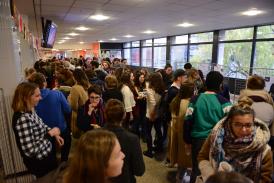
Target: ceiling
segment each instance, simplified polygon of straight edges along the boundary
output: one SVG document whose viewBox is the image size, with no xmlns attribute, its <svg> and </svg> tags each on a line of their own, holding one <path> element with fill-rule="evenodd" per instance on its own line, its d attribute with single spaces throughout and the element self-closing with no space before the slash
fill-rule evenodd
<svg viewBox="0 0 274 183">
<path fill-rule="evenodd" d="M 38 30 L 36 27 L 34 9 L 32 0 L 15 0 L 15 3 L 21 14 L 26 14 L 29 18 L 29 24 L 30 30 L 41 37 L 41 27 L 40 16 L 52 20 L 58 25 L 57 40 L 55 43 L 55 48 L 63 49 L 80 48 L 86 48 L 93 42 L 99 40 L 103 40 L 107 42 L 125 42 L 135 40 L 140 40 L 150 38 L 154 38 L 171 35 L 178 35 L 186 33 L 200 32 L 210 30 L 221 29 L 268 23 L 274 23 L 274 0 L 34 0 L 37 18 Z M 250 17 L 241 15 L 242 12 L 251 8 L 256 8 L 265 11 L 263 14 Z M 110 19 L 100 22 L 89 19 L 90 16 L 99 13 L 110 16 Z M 57 44 L 57 41 L 67 36 L 67 34 L 73 32 L 81 34 L 76 36 L 62 44 Z M 175 26 L 178 24 L 186 21 L 195 24 L 195 26 L 186 28 Z M 78 31 L 74 29 L 81 25 L 91 28 L 87 31 Z M 148 35 L 141 32 L 150 29 L 158 32 L 157 33 Z M 136 36 L 132 38 L 122 37 L 128 34 Z M 109 41 L 113 37 L 117 38 L 117 41 Z M 80 41 L 85 42 L 85 44 L 79 44 Z"/>
</svg>

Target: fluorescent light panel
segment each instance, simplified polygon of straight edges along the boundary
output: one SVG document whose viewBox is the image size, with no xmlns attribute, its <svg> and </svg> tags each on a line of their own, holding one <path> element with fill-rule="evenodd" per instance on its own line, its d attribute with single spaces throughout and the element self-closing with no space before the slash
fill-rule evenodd
<svg viewBox="0 0 274 183">
<path fill-rule="evenodd" d="M 151 30 L 147 30 L 142 33 L 147 34 L 152 34 L 157 32 L 152 30 Z"/>
<path fill-rule="evenodd" d="M 90 16 L 90 20 L 91 19 L 99 21 L 103 21 L 109 19 L 109 17 L 101 14 L 98 14 Z"/>
<path fill-rule="evenodd" d="M 256 9 L 257 8 L 253 8 L 251 9 L 243 12 L 240 14 L 247 16 L 254 16 L 264 13 L 264 11 Z"/>
<path fill-rule="evenodd" d="M 136 36 L 134 36 L 129 34 L 122 37 L 130 38 L 134 37 Z"/>
<path fill-rule="evenodd" d="M 112 38 L 108 40 L 115 41 L 119 39 L 116 38 Z"/>
<path fill-rule="evenodd" d="M 90 29 L 90 28 L 83 26 L 78 26 L 80 27 L 76 27 L 75 29 L 81 31 L 85 31 Z"/>
<path fill-rule="evenodd" d="M 66 35 L 73 36 L 78 36 L 79 34 L 72 32 Z"/>
<path fill-rule="evenodd" d="M 183 23 L 177 25 L 177 26 L 182 27 L 190 27 L 195 25 L 187 22 L 183 22 Z"/>
</svg>

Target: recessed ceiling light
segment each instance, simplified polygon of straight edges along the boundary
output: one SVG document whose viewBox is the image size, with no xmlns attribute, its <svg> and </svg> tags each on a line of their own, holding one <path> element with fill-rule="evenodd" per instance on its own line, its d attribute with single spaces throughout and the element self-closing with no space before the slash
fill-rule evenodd
<svg viewBox="0 0 274 183">
<path fill-rule="evenodd" d="M 75 36 L 79 35 L 79 34 L 72 32 L 66 35 L 72 36 Z"/>
<path fill-rule="evenodd" d="M 195 25 L 187 22 L 183 22 L 185 23 L 178 24 L 177 26 L 182 27 L 190 27 Z"/>
<path fill-rule="evenodd" d="M 134 36 L 129 34 L 122 37 L 130 38 L 134 37 L 136 36 Z"/>
<path fill-rule="evenodd" d="M 96 14 L 98 15 L 94 15 L 90 16 L 90 19 L 95 19 L 93 20 L 101 21 L 109 19 L 109 17 L 101 14 Z"/>
<path fill-rule="evenodd" d="M 152 34 L 157 32 L 152 30 L 151 30 L 147 30 L 142 33 L 147 34 Z"/>
<path fill-rule="evenodd" d="M 102 40 L 97 41 L 100 42 L 100 43 L 105 41 Z"/>
<path fill-rule="evenodd" d="M 254 16 L 264 13 L 264 11 L 256 9 L 257 8 L 253 8 L 247 11 L 242 12 L 241 14 L 247 16 Z"/>
<path fill-rule="evenodd" d="M 108 40 L 115 41 L 119 39 L 116 38 L 112 38 Z"/>
<path fill-rule="evenodd" d="M 84 44 L 86 42 L 79 42 L 80 44 Z"/>
<path fill-rule="evenodd" d="M 61 40 L 56 43 L 61 44 L 65 42 L 67 40 Z"/>
<path fill-rule="evenodd" d="M 81 31 L 85 31 L 90 29 L 90 28 L 83 26 L 78 26 L 80 27 L 76 27 L 75 29 Z"/>
<path fill-rule="evenodd" d="M 66 40 L 72 39 L 73 38 L 67 37 L 62 38 Z"/>
</svg>

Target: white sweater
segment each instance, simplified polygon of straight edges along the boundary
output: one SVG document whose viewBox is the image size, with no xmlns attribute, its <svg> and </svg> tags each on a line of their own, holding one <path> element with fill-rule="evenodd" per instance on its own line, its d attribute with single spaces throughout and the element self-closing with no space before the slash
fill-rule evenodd
<svg viewBox="0 0 274 183">
<path fill-rule="evenodd" d="M 125 107 L 125 111 L 128 112 L 132 112 L 132 108 L 136 105 L 136 102 L 135 102 L 133 94 L 129 87 L 127 85 L 123 85 L 122 89 L 121 87 L 121 92 L 123 96 L 123 100 Z"/>
</svg>

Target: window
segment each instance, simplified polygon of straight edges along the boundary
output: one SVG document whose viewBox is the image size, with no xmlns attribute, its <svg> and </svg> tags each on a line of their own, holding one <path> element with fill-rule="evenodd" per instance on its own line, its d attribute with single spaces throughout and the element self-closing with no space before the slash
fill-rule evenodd
<svg viewBox="0 0 274 183">
<path fill-rule="evenodd" d="M 131 65 L 131 58 L 130 49 L 124 49 L 124 58 L 127 59 L 128 64 Z"/>
<path fill-rule="evenodd" d="M 148 39 L 150 40 L 146 40 L 142 41 L 142 46 L 152 46 L 152 39 Z"/>
<path fill-rule="evenodd" d="M 132 47 L 140 47 L 140 41 L 135 41 L 133 42 L 132 43 Z"/>
<path fill-rule="evenodd" d="M 274 41 L 265 41 L 261 42 L 257 42 L 256 44 L 256 48 L 254 62 L 254 67 L 257 68 L 263 68 L 274 69 Z"/>
<path fill-rule="evenodd" d="M 131 65 L 136 66 L 140 66 L 140 48 L 132 48 L 131 51 Z"/>
<path fill-rule="evenodd" d="M 130 48 L 130 42 L 126 43 L 124 43 L 123 46 L 123 48 Z"/>
<path fill-rule="evenodd" d="M 157 38 L 159 39 L 154 39 L 154 46 L 165 45 L 166 45 L 167 41 L 167 38 Z"/>
<path fill-rule="evenodd" d="M 254 28 L 252 27 L 250 28 L 245 28 L 229 30 L 220 31 L 219 36 L 220 41 L 238 40 L 254 39 L 253 38 L 253 32 Z"/>
<path fill-rule="evenodd" d="M 187 46 L 185 45 L 183 46 L 171 46 L 171 64 L 173 68 L 173 70 L 180 69 L 182 69 L 184 65 L 187 61 Z"/>
<path fill-rule="evenodd" d="M 264 26 L 258 27 L 257 32 L 257 39 L 270 38 L 274 38 L 274 25 L 266 25 L 268 26 Z"/>
<path fill-rule="evenodd" d="M 207 32 L 207 33 L 191 34 L 190 37 L 190 42 L 193 43 L 208 42 L 212 42 L 213 40 L 213 32 Z"/>
<path fill-rule="evenodd" d="M 224 75 L 228 77 L 235 78 L 245 79 L 249 76 L 249 71 L 251 56 L 252 43 L 250 42 L 246 42 L 248 43 L 222 43 L 219 45 L 218 58 L 218 64 L 223 65 L 225 66 L 224 73 Z"/>
<path fill-rule="evenodd" d="M 148 47 L 146 48 L 142 48 L 142 66 L 145 67 L 152 67 L 152 47 Z"/>
<path fill-rule="evenodd" d="M 187 44 L 188 42 L 188 35 L 183 35 L 181 36 L 175 36 L 171 38 L 171 44 Z"/>
<path fill-rule="evenodd" d="M 201 44 L 197 45 L 191 45 L 190 48 L 189 62 L 196 63 L 211 63 L 212 57 L 212 44 Z"/>
<path fill-rule="evenodd" d="M 166 64 L 166 47 L 154 47 L 154 67 L 157 68 L 164 68 Z"/>
</svg>

